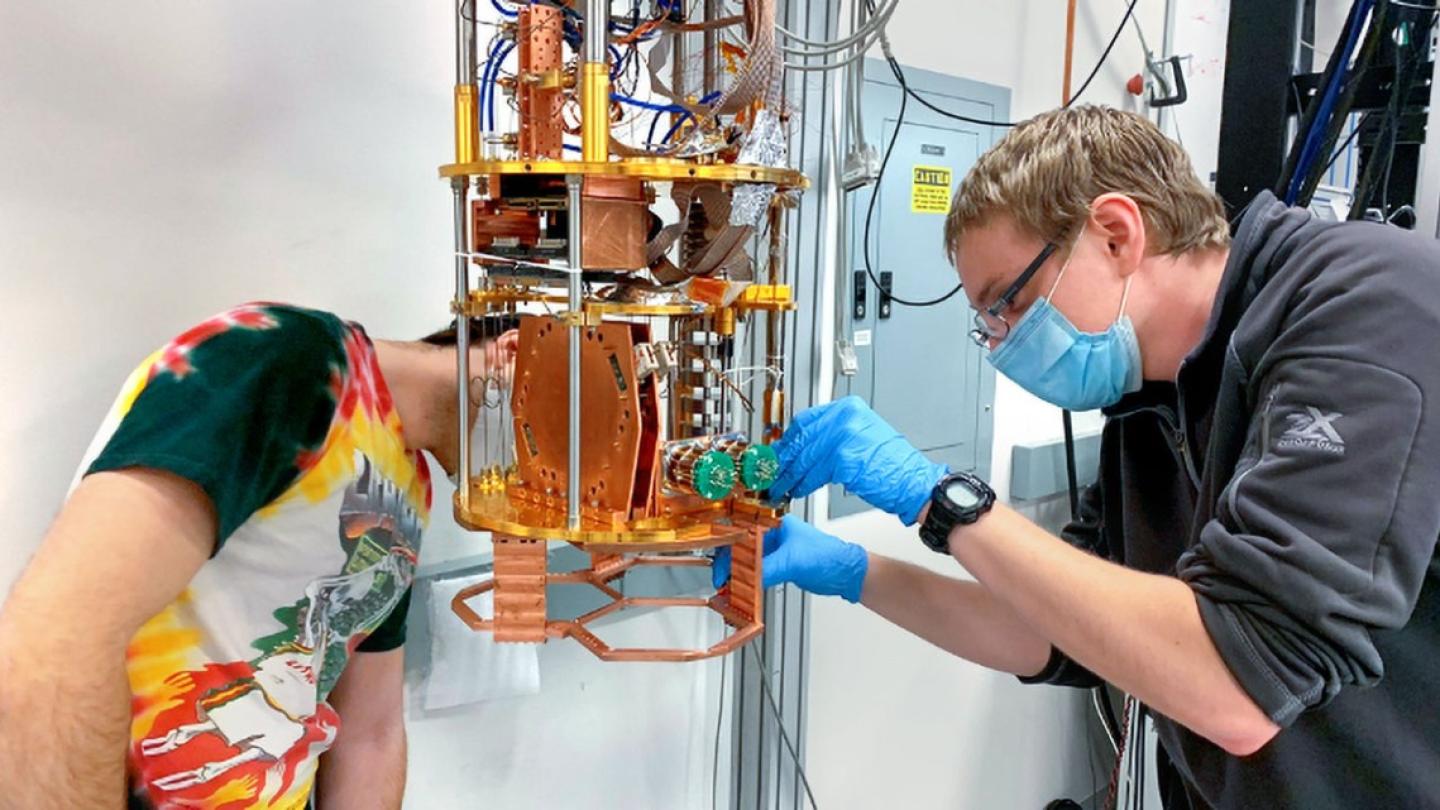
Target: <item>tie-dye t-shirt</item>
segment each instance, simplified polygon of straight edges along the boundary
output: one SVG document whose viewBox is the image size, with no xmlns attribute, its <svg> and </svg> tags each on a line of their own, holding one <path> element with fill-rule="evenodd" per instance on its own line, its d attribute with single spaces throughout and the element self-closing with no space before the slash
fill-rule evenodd
<svg viewBox="0 0 1440 810">
<path fill-rule="evenodd" d="M 129 763 L 132 808 L 302 808 L 307 804 L 320 756 L 334 741 L 341 720 L 325 701 L 353 652 L 393 650 L 404 642 L 404 621 L 423 527 L 428 523 L 431 489 L 424 458 L 405 448 L 400 422 L 363 329 L 325 313 L 280 305 L 253 303 L 212 318 L 174 339 L 133 371 L 90 449 L 82 474 L 136 467 L 165 469 L 199 484 L 214 503 L 219 529 L 215 551 L 175 601 L 144 624 L 129 643 L 126 662 L 133 703 Z"/>
</svg>

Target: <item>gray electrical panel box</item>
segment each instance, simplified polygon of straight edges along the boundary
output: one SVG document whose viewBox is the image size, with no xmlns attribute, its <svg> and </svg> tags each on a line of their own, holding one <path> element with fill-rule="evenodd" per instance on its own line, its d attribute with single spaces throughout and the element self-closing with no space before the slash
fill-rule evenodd
<svg viewBox="0 0 1440 810">
<path fill-rule="evenodd" d="M 878 191 L 873 183 L 848 194 L 845 225 L 848 250 L 842 274 L 837 336 L 850 340 L 858 366 L 853 375 L 836 374 L 835 396 L 859 395 L 928 456 L 955 469 L 989 476 L 993 420 L 994 372 L 968 335 L 973 315 L 963 291 L 935 306 L 911 307 L 890 300 L 886 290 L 908 300 L 930 300 L 951 291 L 959 279 L 943 254 L 942 230 L 951 194 L 977 158 L 1004 134 L 1003 128 L 946 118 L 911 99 Z M 984 121 L 1009 120 L 1009 89 L 906 67 L 906 82 L 915 93 L 943 109 Z M 882 156 L 896 128 L 902 91 L 886 61 L 866 60 L 861 113 L 866 138 Z M 838 517 L 869 509 L 860 499 L 833 486 L 829 516 Z M 879 194 L 871 220 L 870 255 L 874 281 L 865 271 L 863 234 L 867 209 L 875 192 Z"/>
</svg>

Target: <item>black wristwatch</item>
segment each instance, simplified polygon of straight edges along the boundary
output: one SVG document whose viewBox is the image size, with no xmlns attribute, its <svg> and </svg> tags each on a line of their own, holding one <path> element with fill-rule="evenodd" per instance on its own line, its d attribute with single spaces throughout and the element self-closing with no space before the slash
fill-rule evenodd
<svg viewBox="0 0 1440 810">
<path fill-rule="evenodd" d="M 949 535 L 954 526 L 973 523 L 990 510 L 995 501 L 995 493 L 983 480 L 974 475 L 961 472 L 948 475 L 941 479 L 933 489 L 928 513 L 918 532 L 922 540 L 931 550 L 945 554 L 949 553 Z"/>
</svg>

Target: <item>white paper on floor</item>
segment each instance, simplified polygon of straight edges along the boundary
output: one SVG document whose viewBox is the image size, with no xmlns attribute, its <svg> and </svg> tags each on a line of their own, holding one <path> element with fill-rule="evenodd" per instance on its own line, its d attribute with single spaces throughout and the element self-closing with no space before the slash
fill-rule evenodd
<svg viewBox="0 0 1440 810">
<path fill-rule="evenodd" d="M 431 657 L 429 674 L 424 687 L 424 709 L 430 711 L 484 701 L 538 694 L 540 690 L 538 645 L 513 643 L 497 644 L 490 633 L 473 631 L 452 612 L 451 600 L 463 588 L 489 580 L 491 575 L 487 574 L 432 580 L 430 596 Z M 466 601 L 483 618 L 493 617 L 493 590 Z"/>
</svg>

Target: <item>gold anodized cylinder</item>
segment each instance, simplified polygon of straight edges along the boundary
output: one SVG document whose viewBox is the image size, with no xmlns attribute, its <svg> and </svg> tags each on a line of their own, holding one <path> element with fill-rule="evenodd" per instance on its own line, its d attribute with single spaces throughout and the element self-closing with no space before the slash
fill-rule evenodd
<svg viewBox="0 0 1440 810">
<path fill-rule="evenodd" d="M 477 147 L 479 139 L 477 109 L 477 89 L 475 85 L 455 85 L 454 98 L 455 124 L 455 147 L 457 163 L 467 163 L 475 161 L 478 155 Z"/>
<path fill-rule="evenodd" d="M 581 90 L 582 122 L 581 127 L 582 145 L 582 160 L 589 162 L 606 162 L 609 158 L 609 78 L 607 65 L 602 62 L 582 63 Z"/>
<path fill-rule="evenodd" d="M 717 311 L 715 322 L 716 333 L 726 337 L 733 336 L 735 332 L 736 318 L 735 310 L 731 307 L 725 307 Z"/>
</svg>

